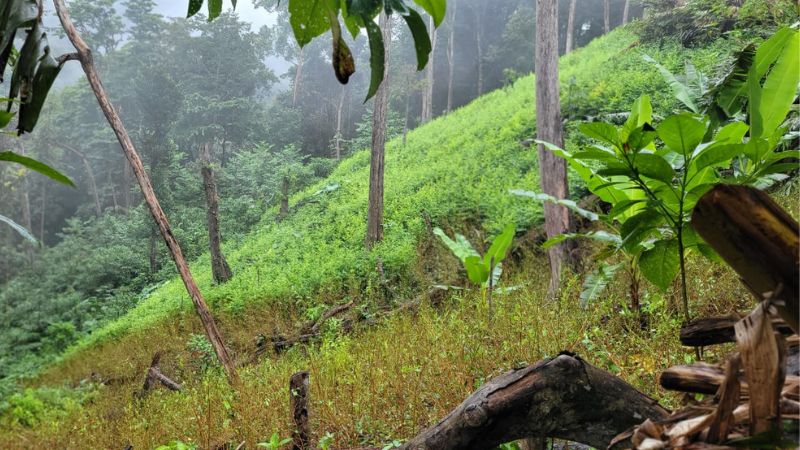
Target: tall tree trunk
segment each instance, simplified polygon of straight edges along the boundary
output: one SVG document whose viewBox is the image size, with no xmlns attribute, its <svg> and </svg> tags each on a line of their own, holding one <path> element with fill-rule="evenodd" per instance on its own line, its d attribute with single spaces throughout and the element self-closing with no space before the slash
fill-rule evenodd
<svg viewBox="0 0 800 450">
<path fill-rule="evenodd" d="M 486 10 L 485 6 L 488 2 L 479 2 L 479 9 L 476 18 L 476 39 L 477 61 L 477 92 L 478 96 L 482 96 L 484 89 L 484 67 L 483 44 L 483 39 L 484 27 L 483 29 L 484 15 Z"/>
<path fill-rule="evenodd" d="M 44 245 L 45 232 L 46 210 L 47 187 L 47 183 L 42 183 L 42 186 L 40 202 L 40 209 L 39 232 L 39 239 L 41 244 Z"/>
<path fill-rule="evenodd" d="M 624 4 L 622 20 L 622 25 L 627 24 L 629 20 L 629 16 L 630 0 L 625 0 Z"/>
<path fill-rule="evenodd" d="M 150 274 L 155 274 L 158 270 L 158 248 L 157 244 L 158 240 L 158 231 L 156 226 L 152 226 L 150 234 L 148 241 L 148 258 L 150 270 Z"/>
<path fill-rule="evenodd" d="M 422 98 L 422 104 L 421 123 L 425 123 L 431 120 L 433 116 L 433 105 L 434 71 L 436 51 L 437 30 L 434 25 L 434 21 L 432 17 L 429 17 L 429 23 L 430 37 L 432 49 L 430 55 L 429 61 L 426 70 L 426 78 L 425 89 Z"/>
<path fill-rule="evenodd" d="M 376 243 L 383 239 L 383 214 L 384 192 L 384 156 L 389 77 L 387 72 L 374 98 L 370 172 L 368 215 L 367 222 L 367 230 L 365 243 L 369 250 Z M 389 64 L 391 43 L 391 19 L 383 11 L 380 15 L 379 24 L 381 28 L 386 50 L 384 55 L 386 68 Z"/>
<path fill-rule="evenodd" d="M 451 4 L 450 31 L 448 42 L 447 54 L 448 66 L 448 81 L 447 104 L 446 110 L 448 114 L 452 109 L 453 88 L 455 59 L 455 30 L 457 9 L 455 0 L 451 0 Z"/>
<path fill-rule="evenodd" d="M 604 33 L 609 33 L 611 28 L 610 27 L 610 0 L 603 0 L 604 24 Z"/>
<path fill-rule="evenodd" d="M 22 177 L 21 206 L 22 210 L 22 224 L 28 232 L 33 232 L 29 189 L 30 189 L 28 176 L 27 175 L 27 170 L 24 170 Z M 26 245 L 26 254 L 29 264 L 33 264 L 34 254 L 34 245 Z M 21 155 L 26 156 L 26 149 L 23 139 L 19 139 Z"/>
<path fill-rule="evenodd" d="M 558 72 L 558 0 L 537 0 L 536 21 L 535 68 L 536 96 L 536 126 L 538 139 L 559 146 L 563 145 Z M 565 160 L 555 155 L 543 146 L 538 145 L 538 155 L 541 187 L 543 192 L 559 199 L 568 198 L 567 172 Z M 570 219 L 567 208 L 547 202 L 544 206 L 545 229 L 548 239 L 570 230 Z M 567 247 L 563 243 L 552 246 L 548 251 L 551 273 L 548 295 L 552 297 L 558 294 L 562 268 L 567 259 Z"/>
<path fill-rule="evenodd" d="M 574 42 L 574 23 L 576 8 L 576 0 L 571 0 L 570 2 L 568 19 L 566 33 L 567 33 L 566 38 L 565 54 L 569 53 L 573 50 Z"/>
<path fill-rule="evenodd" d="M 89 83 L 107 120 L 114 131 L 137 179 L 147 205 L 156 223 L 176 265 L 178 271 L 203 325 L 207 336 L 226 373 L 229 383 L 235 387 L 239 387 L 239 380 L 234 363 L 227 350 L 211 313 L 191 273 L 165 214 L 160 205 L 141 160 L 119 116 L 110 101 L 94 65 L 91 51 L 81 37 L 71 20 L 63 0 L 54 0 L 55 8 L 61 24 L 68 38 L 77 51 L 77 55 Z"/>
<path fill-rule="evenodd" d="M 213 279 L 218 284 L 224 283 L 231 279 L 233 275 L 221 249 L 221 233 L 219 224 L 218 197 L 214 174 L 211 164 L 210 145 L 206 144 L 201 149 L 201 171 L 207 207 L 207 222 Z"/>
<path fill-rule="evenodd" d="M 293 106 L 296 106 L 299 98 L 302 81 L 302 73 L 304 62 L 304 48 L 300 48 L 296 70 L 296 72 L 293 84 Z"/>
<path fill-rule="evenodd" d="M 334 139 L 335 157 L 337 161 L 341 159 L 342 147 L 342 143 L 343 129 L 342 131 L 343 114 L 346 92 L 345 87 L 342 85 L 339 100 L 337 107 L 336 120 L 336 133 Z"/>
<path fill-rule="evenodd" d="M 130 164 L 127 163 L 127 161 L 123 160 L 123 177 L 122 186 L 123 200 L 125 211 L 129 210 L 132 206 L 131 181 L 132 171 Z"/>
</svg>

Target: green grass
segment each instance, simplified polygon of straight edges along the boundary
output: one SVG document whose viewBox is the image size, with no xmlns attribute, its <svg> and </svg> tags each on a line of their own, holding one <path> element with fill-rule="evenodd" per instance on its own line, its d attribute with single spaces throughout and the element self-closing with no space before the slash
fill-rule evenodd
<svg viewBox="0 0 800 450">
<path fill-rule="evenodd" d="M 560 304 L 543 304 L 545 262 L 534 256 L 532 239 L 519 236 L 516 259 L 519 266 L 508 272 L 524 289 L 502 299 L 496 325 L 487 331 L 478 295 L 471 292 L 448 299 L 443 312 L 424 306 L 417 317 L 401 315 L 349 337 L 326 339 L 320 348 L 299 349 L 242 369 L 246 388 L 234 399 L 220 377 L 194 374 L 186 344 L 191 333 L 201 333 L 182 283 L 177 278 L 160 287 L 125 316 L 78 342 L 32 384 L 76 383 L 94 373 L 117 384 L 99 388 L 86 405 L 69 414 L 59 413 L 31 429 L 1 421 L 0 442 L 12 442 L 11 436 L 21 434 L 40 447 L 66 442 L 77 448 L 123 447 L 126 439 L 145 449 L 175 438 L 188 438 L 205 446 L 222 441 L 247 440 L 249 444 L 288 427 L 284 393 L 287 375 L 300 368 L 312 369 L 317 431 L 336 431 L 338 443 L 382 442 L 389 437 L 406 437 L 441 416 L 485 378 L 524 361 L 531 362 L 566 348 L 591 355 L 591 360 L 658 396 L 653 383 L 658 370 L 691 356 L 675 344 L 676 320 L 662 311 L 671 298 L 655 295 L 644 299 L 654 310 L 654 323 L 645 333 L 632 332 L 626 316 L 616 317 L 615 305 L 624 304 L 624 291 L 618 287 L 603 303 L 586 311 L 578 308 L 574 284 Z M 534 230 L 541 217 L 539 205 L 507 194 L 510 188 L 538 189 L 536 152 L 519 144 L 534 135 L 534 77 L 525 77 L 508 87 L 489 94 L 410 133 L 405 147 L 399 139 L 388 142 L 386 155 L 385 240 L 371 252 L 364 250 L 369 154 L 362 150 L 342 162 L 328 179 L 294 196 L 291 204 L 304 203 L 285 220 L 276 224 L 271 213 L 237 248 L 224 248 L 236 276 L 228 284 L 212 286 L 207 255 L 194 262 L 191 267 L 221 326 L 225 338 L 241 362 L 247 360 L 255 333 L 293 329 L 306 312 L 354 298 L 365 313 L 416 296 L 433 284 L 461 284 L 457 263 L 429 236 L 426 217 L 436 226 L 462 231 L 479 247 L 511 221 L 521 230 Z M 675 44 L 639 47 L 630 31 L 620 29 L 561 59 L 562 97 L 566 113 L 579 116 L 624 111 L 641 93 L 649 93 L 657 113 L 664 114 L 676 105 L 657 70 L 641 61 L 645 52 L 669 68 L 678 69 L 687 58 L 706 73 L 742 43 L 721 40 L 708 47 L 686 50 Z M 166 369 L 187 383 L 187 391 L 180 394 L 157 393 L 141 405 L 130 400 L 155 350 L 167 350 Z M 734 302 L 699 281 L 716 306 L 726 311 Z M 340 188 L 320 195 L 313 194 L 335 183 Z M 723 289 L 729 292 L 736 282 L 731 276 Z M 380 258 L 386 280 L 375 269 Z M 708 279 L 708 267 L 696 279 Z M 567 146 L 580 144 L 569 136 Z"/>
</svg>

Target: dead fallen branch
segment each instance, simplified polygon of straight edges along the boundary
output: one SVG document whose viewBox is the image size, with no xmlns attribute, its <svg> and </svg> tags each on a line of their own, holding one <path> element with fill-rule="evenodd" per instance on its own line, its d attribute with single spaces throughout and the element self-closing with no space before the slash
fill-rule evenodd
<svg viewBox="0 0 800 450">
<path fill-rule="evenodd" d="M 590 365 L 575 355 L 563 354 L 524 368 L 514 370 L 491 380 L 474 393 L 440 422 L 417 435 L 401 448 L 409 450 L 425 449 L 429 450 L 492 449 L 500 444 L 518 439 L 537 437 L 556 437 L 604 449 L 619 432 L 649 418 L 655 420 L 666 418 L 669 413 L 655 401 L 618 378 Z"/>
<path fill-rule="evenodd" d="M 744 314 L 734 314 L 729 316 L 719 317 L 702 318 L 694 320 L 683 326 L 680 331 L 680 340 L 682 344 L 686 346 L 701 347 L 737 341 L 736 340 L 734 325 L 746 315 Z M 772 325 L 775 330 L 787 336 L 793 333 L 790 327 L 780 318 L 773 318 Z"/>
<path fill-rule="evenodd" d="M 160 351 L 154 354 L 150 367 L 148 368 L 144 383 L 142 390 L 136 393 L 135 396 L 142 399 L 145 396 L 159 384 L 160 384 L 172 391 L 179 391 L 182 389 L 181 385 L 168 377 L 161 372 L 159 365 L 162 354 Z"/>
</svg>

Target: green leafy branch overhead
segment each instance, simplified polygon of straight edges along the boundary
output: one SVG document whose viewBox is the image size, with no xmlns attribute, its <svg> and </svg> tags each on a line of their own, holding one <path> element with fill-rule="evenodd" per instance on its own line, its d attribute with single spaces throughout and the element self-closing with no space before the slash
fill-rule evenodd
<svg viewBox="0 0 800 450">
<path fill-rule="evenodd" d="M 385 76 L 385 44 L 379 27 L 374 20 L 382 11 L 389 15 L 396 14 L 402 17 L 408 27 L 414 42 L 418 70 L 422 70 L 427 64 L 432 47 L 428 31 L 420 12 L 406 0 L 287 0 L 291 26 L 298 44 L 302 47 L 309 43 L 315 38 L 330 31 L 332 35 L 332 59 L 334 71 L 338 80 L 343 84 L 347 83 L 350 77 L 355 71 L 355 61 L 342 33 L 342 24 L 354 39 L 364 30 L 369 40 L 371 76 L 369 89 L 365 101 L 374 96 Z M 434 26 L 438 27 L 444 19 L 446 10 L 446 0 L 412 0 L 419 7 L 432 17 Z M 221 14 L 223 5 L 222 0 L 206 0 L 209 20 L 213 20 Z M 187 17 L 191 17 L 200 12 L 205 0 L 190 0 Z M 231 0 L 232 6 L 236 8 L 237 0 Z"/>
</svg>

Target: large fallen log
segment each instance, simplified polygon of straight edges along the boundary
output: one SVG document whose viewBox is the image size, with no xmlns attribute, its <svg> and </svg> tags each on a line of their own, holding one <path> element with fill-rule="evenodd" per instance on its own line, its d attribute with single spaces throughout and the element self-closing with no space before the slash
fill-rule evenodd
<svg viewBox="0 0 800 450">
<path fill-rule="evenodd" d="M 473 450 L 492 449 L 505 442 L 534 437 L 549 437 L 565 439 L 604 449 L 617 434 L 647 419 L 657 420 L 667 418 L 668 412 L 655 401 L 618 378 L 589 364 L 573 354 L 562 354 L 555 358 L 543 360 L 533 365 L 512 371 L 492 379 L 468 398 L 439 423 L 425 430 L 400 448 L 408 450 Z"/>
<path fill-rule="evenodd" d="M 692 215 L 692 224 L 696 231 L 739 275 L 742 281 L 760 301 L 768 295 L 772 297 L 780 315 L 795 333 L 800 332 L 800 226 L 789 214 L 778 206 L 767 194 L 754 188 L 732 185 L 717 185 L 699 200 Z"/>
<path fill-rule="evenodd" d="M 701 347 L 737 341 L 736 340 L 734 325 L 746 315 L 743 314 L 734 314 L 729 316 L 702 318 L 691 321 L 683 325 L 680 331 L 680 340 L 682 344 L 686 346 Z M 793 333 L 790 327 L 781 318 L 773 318 L 772 325 L 775 330 L 787 336 Z"/>
</svg>

